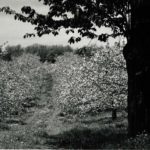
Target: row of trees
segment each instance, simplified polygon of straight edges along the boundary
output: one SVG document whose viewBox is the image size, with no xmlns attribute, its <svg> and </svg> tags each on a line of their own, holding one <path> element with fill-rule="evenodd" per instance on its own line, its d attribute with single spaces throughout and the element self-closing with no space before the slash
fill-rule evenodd
<svg viewBox="0 0 150 150">
<path fill-rule="evenodd" d="M 68 114 L 73 114 L 82 115 L 87 113 L 91 113 L 95 114 L 102 111 L 108 110 L 112 110 L 113 118 L 114 120 L 116 117 L 116 109 L 126 109 L 127 105 L 126 101 L 127 91 L 127 77 L 125 63 L 123 57 L 120 53 L 120 45 L 116 45 L 110 48 L 109 46 L 105 47 L 95 48 L 91 49 L 91 56 L 85 54 L 84 56 L 76 55 L 72 53 L 67 53 L 64 55 L 58 57 L 56 62 L 53 66 L 53 70 L 52 75 L 55 83 L 52 92 L 53 98 L 58 104 L 62 108 L 62 112 Z"/>
<path fill-rule="evenodd" d="M 20 115 L 24 113 L 31 107 L 37 106 L 42 99 L 43 94 L 47 99 L 47 101 L 51 102 L 51 97 L 50 92 L 52 88 L 52 77 L 49 70 L 51 70 L 49 64 L 45 64 L 41 63 L 38 56 L 36 56 L 29 54 L 23 54 L 22 56 L 14 58 L 13 59 L 12 61 L 6 61 L 0 60 L 0 121 L 1 119 L 6 120 L 4 119 L 8 117 L 12 117 L 12 115 Z"/>
<path fill-rule="evenodd" d="M 0 116 L 4 118 L 10 115 L 14 114 L 19 115 L 26 111 L 26 108 L 35 106 L 40 101 L 44 93 L 45 93 L 44 99 L 47 98 L 49 102 L 54 101 L 53 107 L 57 107 L 61 106 L 62 112 L 68 114 L 73 114 L 82 115 L 88 113 L 97 113 L 101 111 L 108 110 L 112 110 L 113 113 L 118 109 L 125 109 L 127 105 L 125 100 L 126 98 L 127 91 L 126 87 L 127 83 L 127 77 L 126 73 L 125 62 L 122 55 L 120 55 L 121 46 L 117 44 L 113 47 L 109 47 L 109 44 L 105 47 L 99 47 L 84 48 L 81 56 L 81 49 L 74 52 L 66 52 L 62 55 L 58 56 L 54 64 L 50 63 L 41 63 L 39 57 L 32 54 L 24 53 L 20 50 L 22 50 L 20 46 L 14 47 L 9 50 L 14 50 L 14 57 L 12 57 L 12 61 L 8 61 L 0 60 L 0 71 L 1 75 L 0 79 L 0 101 L 1 105 L 0 110 Z M 39 50 L 35 49 L 28 49 L 34 52 Z"/>
<path fill-rule="evenodd" d="M 56 61 L 56 57 L 60 55 L 62 55 L 66 52 L 71 52 L 74 50 L 69 46 L 47 46 L 35 44 L 35 45 L 28 46 L 24 48 L 20 45 L 12 46 L 7 46 L 6 45 L 5 50 L 2 51 L 0 50 L 0 51 L 0 55 L 2 59 L 7 61 L 11 61 L 13 57 L 18 57 L 24 54 L 25 53 L 33 54 L 40 57 L 40 61 L 43 62 L 47 61 L 48 62 L 54 63 Z M 0 48 L 1 50 L 2 48 Z"/>
</svg>

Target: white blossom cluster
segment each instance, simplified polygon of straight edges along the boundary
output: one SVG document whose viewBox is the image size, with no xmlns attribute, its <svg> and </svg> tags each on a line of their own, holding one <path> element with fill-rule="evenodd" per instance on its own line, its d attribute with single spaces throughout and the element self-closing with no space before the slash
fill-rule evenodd
<svg viewBox="0 0 150 150">
<path fill-rule="evenodd" d="M 25 55 L 12 59 L 14 60 L 9 62 L 1 60 L 0 61 L 0 117 L 5 117 L 15 113 L 21 114 L 24 109 L 23 106 L 26 105 L 30 105 L 30 103 L 36 103 L 36 101 L 40 98 L 41 94 L 41 89 L 45 81 L 44 78 L 50 74 L 49 71 L 49 65 L 40 63 L 39 57 L 38 57 L 28 54 L 23 54 Z"/>
<path fill-rule="evenodd" d="M 127 82 L 127 75 L 125 66 L 125 62 L 121 53 L 117 46 L 112 47 L 114 48 L 106 47 L 108 48 L 98 48 L 94 55 L 90 58 L 84 57 L 84 58 L 77 55 L 71 53 L 67 53 L 63 56 L 58 57 L 56 64 L 53 67 L 53 77 L 55 83 L 53 89 L 53 97 L 58 105 L 61 106 L 63 111 L 70 113 L 86 113 L 92 111 L 100 111 L 108 109 L 117 108 L 126 108 Z"/>
</svg>

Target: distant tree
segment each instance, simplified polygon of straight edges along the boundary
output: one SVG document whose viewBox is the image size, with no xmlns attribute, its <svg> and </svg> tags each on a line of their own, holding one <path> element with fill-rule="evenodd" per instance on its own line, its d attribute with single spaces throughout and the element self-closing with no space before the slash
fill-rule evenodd
<svg viewBox="0 0 150 150">
<path fill-rule="evenodd" d="M 85 47 L 85 46 L 81 48 L 75 50 L 74 53 L 80 56 L 85 57 L 85 56 L 88 57 L 92 57 L 93 56 L 95 51 L 96 51 L 97 48 L 91 47 L 93 46 L 87 47 L 89 46 Z"/>
<path fill-rule="evenodd" d="M 8 41 L 4 42 L 1 46 L 0 44 L 0 58 L 6 61 L 11 61 L 12 60 L 11 55 L 12 54 L 8 53 L 7 48 Z"/>
<path fill-rule="evenodd" d="M 98 38 L 99 40 L 106 41 L 109 36 L 115 37 L 120 35 L 124 35 L 127 39 L 128 43 L 124 50 L 124 54 L 127 64 L 127 69 L 129 81 L 128 82 L 128 110 L 129 134 L 133 136 L 140 132 L 144 130 L 150 133 L 150 121 L 149 117 L 150 113 L 150 103 L 149 99 L 150 87 L 149 89 L 150 81 L 150 57 L 149 53 L 150 45 L 150 35 L 149 37 L 150 29 L 149 27 L 150 23 L 150 1 L 146 0 L 81 0 L 38 0 L 43 2 L 43 4 L 49 6 L 49 10 L 47 15 L 39 14 L 33 9 L 29 6 L 22 7 L 22 14 L 16 12 L 8 7 L 1 8 L 1 10 L 9 14 L 13 14 L 16 19 L 25 22 L 29 22 L 34 25 L 38 36 L 41 36 L 45 34 L 50 34 L 57 35 L 62 28 L 65 28 L 67 34 L 74 33 L 74 29 L 76 29 L 80 35 L 79 37 L 71 37 L 69 41 L 71 43 L 77 42 L 81 40 L 81 37 Z M 103 26 L 112 28 L 112 34 L 98 34 L 97 29 Z M 26 34 L 25 37 L 35 35 L 31 33 L 32 34 Z M 132 14 L 132 17 L 129 16 Z"/>
<path fill-rule="evenodd" d="M 47 61 L 48 62 L 55 63 L 56 59 L 57 56 L 62 55 L 66 52 L 71 52 L 74 50 L 69 46 L 48 46 L 35 44 L 30 46 L 29 46 L 24 49 L 24 52 L 27 53 L 34 54 L 40 57 L 40 61 L 43 62 Z"/>
</svg>

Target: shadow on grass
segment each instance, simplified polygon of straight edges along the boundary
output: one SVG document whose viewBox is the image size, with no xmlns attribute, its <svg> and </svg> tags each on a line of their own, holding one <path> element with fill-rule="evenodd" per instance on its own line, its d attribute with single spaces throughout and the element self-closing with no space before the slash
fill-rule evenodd
<svg viewBox="0 0 150 150">
<path fill-rule="evenodd" d="M 81 128 L 75 128 L 57 135 L 49 135 L 45 133 L 46 134 L 41 135 L 45 140 L 46 141 L 45 144 L 51 146 L 56 146 L 57 148 L 74 149 L 88 149 L 107 148 L 120 148 L 124 140 L 127 139 L 126 128 L 122 129 L 110 128 L 110 126 L 108 130 L 108 128 L 100 129 L 102 130 L 97 129 Z"/>
<path fill-rule="evenodd" d="M 110 117 L 100 118 L 96 118 L 95 120 L 95 117 L 92 121 L 91 119 L 89 120 L 82 120 L 79 122 L 86 124 L 96 123 L 107 124 L 112 124 L 118 122 L 123 123 L 121 122 L 125 120 L 125 118 L 124 118 L 120 116 L 119 118 L 118 116 L 116 120 L 112 120 Z"/>
</svg>

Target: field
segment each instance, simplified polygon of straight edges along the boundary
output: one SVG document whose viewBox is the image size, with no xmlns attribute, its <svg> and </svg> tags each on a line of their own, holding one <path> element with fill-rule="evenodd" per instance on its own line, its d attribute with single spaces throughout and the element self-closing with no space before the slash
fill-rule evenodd
<svg viewBox="0 0 150 150">
<path fill-rule="evenodd" d="M 58 111 L 53 111 L 46 108 L 35 108 L 34 112 L 30 112 L 21 118 L 17 119 L 15 117 L 14 122 L 8 122 L 1 124 L 1 128 L 0 135 L 1 133 L 0 142 L 0 147 L 3 148 L 8 148 L 8 149 L 12 148 L 16 149 L 17 148 L 37 148 L 43 149 L 47 148 L 49 149 L 53 148 L 80 149 L 113 148 L 121 148 L 125 146 L 123 143 L 127 138 L 127 133 L 126 131 L 127 123 L 126 119 L 121 115 L 116 121 L 112 121 L 110 114 L 110 112 L 106 112 L 101 115 L 91 116 L 87 116 L 83 118 L 73 118 L 61 117 L 57 115 Z"/>
<path fill-rule="evenodd" d="M 74 51 L 67 47 L 52 47 L 52 48 L 36 46 L 23 49 L 19 46 L 15 47 L 9 47 L 8 52 L 2 55 L 0 61 L 0 136 L 0 148 L 3 149 L 33 149 L 101 149 L 129 149 L 133 148 L 138 149 L 146 149 L 150 148 L 149 137 L 146 133 L 141 134 L 134 138 L 128 138 L 127 131 L 127 114 L 126 110 L 127 82 L 125 63 L 122 56 L 118 50 L 121 46 L 115 45 L 114 47 L 86 48 Z M 64 52 L 60 52 L 62 48 Z M 43 49 L 43 54 L 40 50 Z"/>
</svg>

